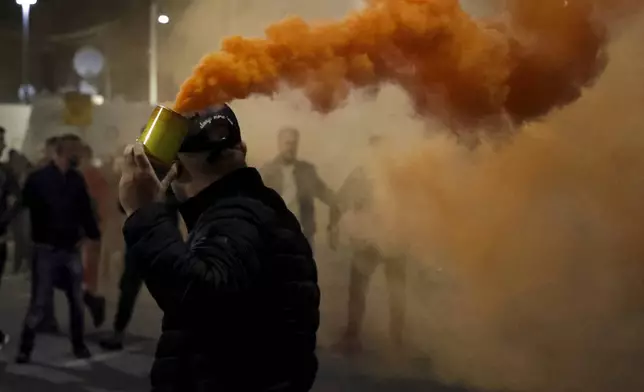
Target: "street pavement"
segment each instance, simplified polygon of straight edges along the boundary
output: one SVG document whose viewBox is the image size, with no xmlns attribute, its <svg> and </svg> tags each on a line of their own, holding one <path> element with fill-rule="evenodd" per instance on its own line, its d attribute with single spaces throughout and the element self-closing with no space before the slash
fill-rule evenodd
<svg viewBox="0 0 644 392">
<path fill-rule="evenodd" d="M 98 346 L 98 340 L 108 332 L 115 305 L 116 291 L 108 292 L 108 321 L 102 330 L 94 330 L 88 319 L 86 323 L 88 346 L 95 356 L 88 360 L 77 360 L 70 354 L 70 344 L 66 335 L 67 325 L 67 308 L 63 293 L 55 293 L 56 313 L 64 331 L 58 336 L 40 335 L 37 340 L 32 363 L 28 365 L 16 365 L 13 361 L 17 348 L 17 339 L 29 299 L 29 284 L 26 276 L 6 276 L 0 291 L 0 327 L 11 335 L 12 341 L 0 354 L 0 392 L 131 392 L 148 390 L 147 375 L 153 359 L 154 349 L 160 326 L 160 312 L 147 292 L 142 292 L 130 327 L 125 350 L 121 352 L 103 352 Z M 373 392 L 385 391 L 400 392 L 456 392 L 464 390 L 443 386 L 431 380 L 422 370 L 414 371 L 412 361 L 407 360 L 404 371 L 392 370 L 398 367 L 391 361 L 383 361 L 376 353 L 368 353 L 349 360 L 322 347 L 319 351 L 320 363 L 320 372 L 314 388 L 316 392 L 366 391 Z M 427 362 L 423 359 L 417 359 L 418 370 L 426 368 Z"/>
</svg>

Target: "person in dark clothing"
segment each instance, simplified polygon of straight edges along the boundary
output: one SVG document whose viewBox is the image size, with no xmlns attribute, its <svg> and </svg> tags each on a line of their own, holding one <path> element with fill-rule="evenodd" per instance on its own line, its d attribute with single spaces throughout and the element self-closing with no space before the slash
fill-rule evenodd
<svg viewBox="0 0 644 392">
<path fill-rule="evenodd" d="M 11 223 L 10 228 L 14 242 L 14 262 L 13 269 L 14 273 L 19 273 L 29 268 L 29 262 L 31 253 L 29 236 L 28 231 L 28 215 L 22 211 L 17 213 Z M 27 158 L 15 149 L 11 149 L 9 152 L 8 166 L 12 171 L 20 188 L 23 186 L 27 176 L 33 168 L 31 164 Z"/>
<path fill-rule="evenodd" d="M 112 334 L 107 338 L 100 341 L 101 347 L 106 350 L 115 351 L 122 350 L 124 346 L 124 338 L 125 332 L 131 320 L 136 300 L 143 284 L 143 276 L 137 268 L 135 261 L 131 260 L 126 253 L 124 260 L 124 268 L 120 279 L 119 286 L 120 292 L 117 306 L 117 310 L 114 321 Z M 170 203 L 177 202 L 172 200 L 174 196 L 171 191 L 166 193 L 166 202 Z M 174 224 L 178 225 L 178 213 L 172 214 L 175 219 Z M 119 208 L 121 212 L 125 212 L 119 202 Z"/>
<path fill-rule="evenodd" d="M 287 127 L 280 130 L 278 138 L 279 146 L 279 154 L 275 159 L 262 167 L 261 171 L 263 179 L 268 186 L 275 189 L 282 196 L 288 207 L 298 219 L 306 236 L 313 248 L 316 229 L 315 214 L 315 206 L 314 202 L 316 198 L 330 207 L 330 214 L 328 230 L 330 240 L 335 239 L 334 230 L 339 217 L 334 193 L 320 177 L 314 165 L 308 162 L 298 159 L 298 153 L 300 134 L 296 128 Z M 334 247 L 333 240 L 330 246 Z"/>
<path fill-rule="evenodd" d="M 6 240 L 8 227 L 12 220 L 16 215 L 19 210 L 19 206 L 20 188 L 17 180 L 15 176 L 8 166 L 0 163 L 0 258 L 0 287 L 2 282 L 7 256 L 7 247 Z M 0 155 L 4 152 L 6 145 L 5 139 L 6 135 L 6 130 L 0 126 Z M 9 340 L 9 335 L 0 330 L 0 350 L 2 350 Z"/>
<path fill-rule="evenodd" d="M 57 334 L 60 332 L 60 328 L 55 316 L 54 296 L 51 296 L 47 301 L 44 312 L 44 317 L 36 329 L 38 333 Z M 59 136 L 52 136 L 45 141 L 45 145 L 42 151 L 44 156 L 36 163 L 36 169 L 42 168 L 50 164 L 55 158 L 60 138 Z M 30 250 L 32 263 L 33 264 L 34 253 L 33 244 L 32 247 Z"/>
<path fill-rule="evenodd" d="M 140 143 L 125 149 L 126 161 L 120 185 L 120 199 L 128 217 L 123 229 L 128 254 L 143 274 L 148 289 L 164 313 L 162 330 L 151 375 L 152 392 L 268 391 L 285 392 L 310 391 L 317 372 L 316 335 L 319 323 L 319 292 L 316 266 L 311 249 L 296 219 L 277 192 L 265 186 L 257 170 L 245 165 L 246 146 L 242 141 L 237 120 L 228 105 L 204 111 L 191 118 L 192 128 L 182 144 L 177 163 L 163 181 L 159 183 Z M 169 182 L 180 204 L 178 208 L 190 234 L 186 243 L 174 222 L 175 207 L 156 201 Z"/>
<path fill-rule="evenodd" d="M 81 174 L 75 168 L 78 164 L 82 148 L 81 139 L 74 135 L 65 135 L 59 141 L 56 157 L 51 163 L 34 172 L 28 177 L 23 192 L 23 202 L 30 212 L 32 239 L 35 244 L 31 301 L 22 331 L 19 353 L 16 360 L 19 364 L 29 362 L 35 341 L 36 328 L 43 319 L 48 301 L 53 295 L 54 282 L 58 283 L 65 293 L 70 309 L 71 340 L 74 354 L 79 358 L 89 358 L 90 353 L 84 343 L 83 292 L 82 288 L 83 270 L 78 247 L 83 233 L 88 239 L 99 240 L 100 234 L 96 220 L 92 211 L 91 202 L 86 185 Z"/>
<path fill-rule="evenodd" d="M 96 293 L 96 283 L 91 287 L 85 287 L 83 294 L 83 301 L 90 312 L 95 327 L 99 327 L 103 324 L 105 317 L 105 311 L 106 303 L 105 298 Z M 36 329 L 38 333 L 56 334 L 60 332 L 59 324 L 56 319 L 55 310 L 54 299 L 52 295 L 48 300 L 45 306 L 44 317 Z M 44 159 L 40 162 L 41 167 L 51 163 L 55 156 L 60 137 L 55 136 L 47 139 L 44 151 L 45 155 Z M 92 199 L 91 186 L 85 181 L 92 204 L 92 210 L 98 221 L 98 215 L 96 211 L 96 203 Z M 99 248 L 101 244 L 95 241 L 91 241 L 84 244 L 85 250 Z M 64 290 L 55 280 L 53 288 Z M 84 144 L 83 149 L 84 156 L 88 147 Z M 88 252 L 80 252 L 84 257 Z M 85 272 L 87 272 L 85 265 L 84 267 Z"/>
<path fill-rule="evenodd" d="M 7 240 L 8 228 L 12 220 L 17 214 L 19 210 L 20 187 L 17 179 L 10 167 L 3 163 L 0 163 L 0 285 L 1 285 L 7 259 Z M 0 154 L 2 154 L 6 147 L 5 136 L 6 130 L 0 126 Z"/>
<path fill-rule="evenodd" d="M 136 300 L 144 282 L 142 274 L 137 270 L 135 262 L 129 259 L 126 253 L 124 260 L 124 268 L 119 283 L 120 290 L 116 313 L 113 325 L 113 333 L 108 337 L 100 341 L 100 346 L 105 350 L 122 350 L 124 346 L 124 335 L 132 316 Z"/>
</svg>

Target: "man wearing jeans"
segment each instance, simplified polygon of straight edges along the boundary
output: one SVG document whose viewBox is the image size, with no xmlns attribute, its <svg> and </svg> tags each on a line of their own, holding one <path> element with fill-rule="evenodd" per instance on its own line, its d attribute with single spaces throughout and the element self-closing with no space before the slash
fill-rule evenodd
<svg viewBox="0 0 644 392">
<path fill-rule="evenodd" d="M 21 335 L 20 350 L 15 362 L 28 363 L 34 346 L 36 332 L 36 328 L 43 319 L 48 301 L 53 295 L 54 284 L 63 289 L 69 303 L 70 313 L 71 339 L 75 356 L 79 358 L 89 358 L 90 354 L 84 343 L 83 293 L 82 288 L 83 270 L 78 247 L 82 239 L 82 233 L 91 240 L 99 240 L 100 234 L 92 208 L 86 185 L 81 174 L 76 170 L 82 150 L 82 144 L 80 138 L 74 135 L 67 135 L 60 138 L 54 160 L 49 164 L 31 174 L 27 180 L 23 192 L 23 203 L 30 211 L 33 243 L 35 243 L 31 301 Z"/>
</svg>

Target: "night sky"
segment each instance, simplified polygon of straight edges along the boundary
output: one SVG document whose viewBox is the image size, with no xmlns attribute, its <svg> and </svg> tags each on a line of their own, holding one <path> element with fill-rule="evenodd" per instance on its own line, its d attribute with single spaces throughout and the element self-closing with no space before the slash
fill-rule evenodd
<svg viewBox="0 0 644 392">
<path fill-rule="evenodd" d="M 32 34 L 43 36 L 68 33 L 98 25 L 117 19 L 125 13 L 133 6 L 143 1 L 129 0 L 40 0 L 31 10 L 32 28 Z M 6 33 L 12 31 L 19 33 L 21 24 L 21 10 L 14 0 L 0 0 L 0 29 Z"/>
</svg>

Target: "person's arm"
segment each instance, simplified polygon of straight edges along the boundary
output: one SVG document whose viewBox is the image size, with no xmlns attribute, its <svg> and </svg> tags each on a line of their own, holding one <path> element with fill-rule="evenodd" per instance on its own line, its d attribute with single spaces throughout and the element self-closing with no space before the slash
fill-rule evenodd
<svg viewBox="0 0 644 392">
<path fill-rule="evenodd" d="M 79 190 L 77 203 L 79 216 L 81 217 L 81 225 L 87 238 L 95 241 L 100 240 L 100 231 L 98 225 L 96 213 L 92 206 L 92 202 L 85 182 L 79 173 Z"/>
<path fill-rule="evenodd" d="M 336 196 L 339 213 L 343 214 L 356 208 L 358 194 L 362 191 L 361 186 L 363 186 L 361 179 L 362 177 L 362 170 L 359 168 L 353 170 L 345 180 L 338 191 Z"/>
<path fill-rule="evenodd" d="M 258 256 L 262 248 L 259 219 L 244 208 L 235 205 L 219 210 L 207 211 L 201 220 L 207 222 L 206 227 L 191 235 L 194 239 L 190 246 L 184 242 L 175 218 L 176 210 L 162 203 L 156 203 L 140 209 L 130 216 L 124 224 L 123 230 L 128 256 L 135 260 L 137 267 L 144 277 L 149 290 L 162 310 L 185 308 L 201 301 L 216 301 L 223 296 L 235 295 L 249 288 L 259 270 Z"/>
<path fill-rule="evenodd" d="M 335 228 L 339 220 L 340 216 L 336 195 L 319 176 L 315 167 L 311 165 L 310 167 L 311 173 L 311 179 L 315 196 L 329 207 L 330 211 L 329 220 L 329 225 L 328 229 L 331 230 Z"/>
</svg>

